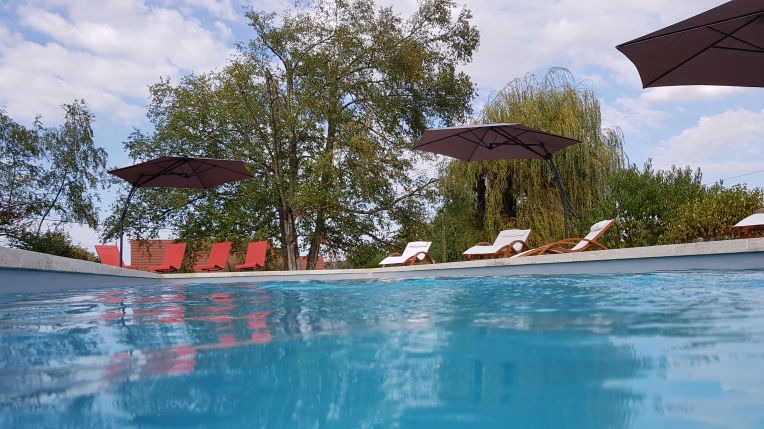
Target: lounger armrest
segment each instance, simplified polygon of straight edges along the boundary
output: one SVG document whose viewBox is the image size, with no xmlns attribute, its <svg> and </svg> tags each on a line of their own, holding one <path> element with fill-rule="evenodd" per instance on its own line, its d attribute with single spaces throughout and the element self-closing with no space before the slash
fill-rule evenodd
<svg viewBox="0 0 764 429">
<path fill-rule="evenodd" d="M 549 253 L 568 253 L 585 250 L 586 249 L 573 250 L 562 246 L 574 246 L 582 241 L 587 242 L 589 246 L 595 246 L 607 251 L 607 247 L 596 241 L 585 238 L 567 238 L 569 239 L 564 239 L 553 242 L 527 252 L 523 253 L 523 256 L 541 255 Z"/>
<path fill-rule="evenodd" d="M 403 262 L 403 265 L 415 265 L 417 262 L 426 260 L 427 261 L 431 264 L 435 263 L 434 262 L 433 260 L 427 252 L 420 251 Z"/>
<path fill-rule="evenodd" d="M 525 241 L 521 240 L 516 240 L 502 247 L 496 252 L 495 257 L 501 257 L 505 258 L 510 256 L 514 253 L 518 253 L 529 250 L 529 247 Z M 515 249 L 515 244 L 521 244 L 520 250 Z"/>
<path fill-rule="evenodd" d="M 492 243 L 484 241 L 483 241 L 475 243 L 475 246 L 488 246 L 492 245 Z"/>
</svg>

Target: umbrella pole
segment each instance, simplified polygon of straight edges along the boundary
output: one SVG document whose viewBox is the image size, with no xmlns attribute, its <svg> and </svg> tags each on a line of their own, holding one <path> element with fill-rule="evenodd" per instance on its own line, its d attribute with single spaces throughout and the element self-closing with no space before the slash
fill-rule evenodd
<svg viewBox="0 0 764 429">
<path fill-rule="evenodd" d="M 124 207 L 121 214 L 119 222 L 120 228 L 120 236 L 119 251 L 120 257 L 119 266 L 122 267 L 123 265 L 123 240 L 124 224 L 124 220 L 126 216 L 127 209 L 130 203 L 130 201 L 134 193 L 137 188 L 134 184 L 129 193 Z"/>
<path fill-rule="evenodd" d="M 552 154 L 548 154 L 544 157 L 548 162 L 556 178 L 557 184 L 560 194 L 562 201 L 564 213 L 564 238 L 569 238 L 568 227 L 568 211 L 569 203 L 565 189 L 559 172 L 552 158 Z"/>
</svg>

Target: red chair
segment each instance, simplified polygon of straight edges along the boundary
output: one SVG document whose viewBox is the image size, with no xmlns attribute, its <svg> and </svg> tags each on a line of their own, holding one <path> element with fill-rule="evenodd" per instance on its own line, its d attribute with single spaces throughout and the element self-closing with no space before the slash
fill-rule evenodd
<svg viewBox="0 0 764 429">
<path fill-rule="evenodd" d="M 163 258 L 162 265 L 149 267 L 149 271 L 160 272 L 176 271 L 180 269 L 181 267 L 186 247 L 186 243 L 174 243 L 167 245 Z"/>
<path fill-rule="evenodd" d="M 194 266 L 194 271 L 200 272 L 201 271 L 219 271 L 225 268 L 232 243 L 230 242 L 222 242 L 218 243 L 213 243 L 208 260 L 207 264 L 199 264 Z"/>
<path fill-rule="evenodd" d="M 244 269 L 249 269 L 264 268 L 265 256 L 267 248 L 267 241 L 265 241 L 251 242 L 248 245 L 245 261 L 243 264 L 239 264 L 235 266 L 235 270 Z"/>
<path fill-rule="evenodd" d="M 115 245 L 96 245 L 95 247 L 99 258 L 102 264 L 110 265 L 115 266 L 120 266 L 120 253 L 118 247 Z M 122 263 L 121 267 L 131 269 L 137 268 L 133 265 L 126 265 Z"/>
</svg>

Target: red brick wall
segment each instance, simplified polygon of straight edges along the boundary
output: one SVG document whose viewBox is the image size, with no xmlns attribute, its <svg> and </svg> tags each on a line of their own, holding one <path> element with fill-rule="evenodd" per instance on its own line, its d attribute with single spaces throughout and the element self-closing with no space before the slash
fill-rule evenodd
<svg viewBox="0 0 764 429">
<path fill-rule="evenodd" d="M 133 265 L 139 270 L 147 271 L 150 266 L 160 265 L 163 257 L 166 245 L 175 242 L 174 240 L 131 240 L 131 265 Z"/>
<path fill-rule="evenodd" d="M 175 242 L 175 240 L 131 240 L 131 265 L 135 265 L 138 270 L 148 271 L 149 266 L 154 266 L 161 265 L 166 245 Z M 183 271 L 193 271 L 193 265 L 204 264 L 207 262 L 209 255 L 209 246 L 200 246 L 204 249 L 193 255 L 189 253 L 192 246 L 189 244 L 186 250 L 186 254 L 184 261 Z M 235 265 L 244 262 L 245 254 L 237 255 L 232 248 L 228 261 L 229 266 L 222 271 L 230 271 Z M 326 269 L 325 263 L 323 257 L 319 255 L 316 266 L 317 271 Z M 307 266 L 307 256 L 301 256 L 299 260 L 301 270 L 305 270 Z"/>
<path fill-rule="evenodd" d="M 316 266 L 315 270 L 324 270 L 326 269 L 325 264 L 323 257 L 319 255 L 317 259 Z M 300 270 L 306 270 L 307 268 L 307 256 L 300 256 L 299 262 L 300 266 Z"/>
<path fill-rule="evenodd" d="M 174 240 L 131 240 L 131 264 L 135 266 L 139 270 L 148 271 L 150 266 L 154 266 L 161 265 L 166 246 L 168 244 L 177 242 Z M 203 250 L 201 250 L 195 254 L 191 254 L 191 242 L 186 247 L 186 253 L 184 259 L 183 271 L 193 271 L 193 266 L 207 263 L 209 256 L 209 246 L 201 246 Z M 237 255 L 232 249 L 229 255 L 228 261 L 229 267 L 222 271 L 229 271 L 237 264 L 242 263 L 244 259 L 244 255 Z"/>
</svg>

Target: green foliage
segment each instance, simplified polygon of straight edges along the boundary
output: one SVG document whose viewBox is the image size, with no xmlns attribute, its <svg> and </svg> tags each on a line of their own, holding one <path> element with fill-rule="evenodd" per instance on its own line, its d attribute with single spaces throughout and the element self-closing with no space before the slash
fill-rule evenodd
<svg viewBox="0 0 764 429">
<path fill-rule="evenodd" d="M 247 15 L 255 35 L 224 69 L 203 75 L 186 76 L 177 86 L 164 79 L 151 87 L 151 102 L 148 115 L 156 131 L 148 135 L 136 131 L 125 144 L 132 157 L 146 159 L 170 153 L 244 159 L 256 178 L 210 192 L 166 191 L 136 192 L 136 210 L 126 223 L 135 234 L 172 223 L 182 237 L 197 239 L 238 235 L 272 239 L 282 250 L 287 269 L 296 269 L 300 243 L 307 250 L 310 267 L 321 250 L 346 253 L 360 262 L 369 247 L 397 244 L 390 226 L 398 221 L 406 234 L 423 221 L 405 213 L 422 208 L 427 182 L 411 173 L 420 154 L 408 152 L 412 141 L 428 126 L 462 121 L 469 112 L 475 86 L 456 67 L 469 61 L 478 42 L 478 31 L 468 23 L 472 15 L 449 0 L 425 0 L 411 17 L 404 20 L 388 7 L 376 9 L 372 1 L 321 1 L 309 6 L 297 6 L 280 16 L 250 10 Z M 170 194 L 178 194 L 186 204 L 174 205 Z"/>
<path fill-rule="evenodd" d="M 99 187 L 103 190 L 105 181 L 107 153 L 103 148 L 94 146 L 92 124 L 95 118 L 89 111 L 84 100 L 76 100 L 70 104 L 64 104 L 65 118 L 64 124 L 57 128 L 46 128 L 41 136 L 47 167 L 39 179 L 40 199 L 44 209 L 37 230 L 38 234 L 46 218 L 51 214 L 56 214 L 61 220 L 87 223 L 92 229 L 98 226 L 98 213 L 94 203 L 101 200 L 97 191 Z"/>
<path fill-rule="evenodd" d="M 20 249 L 83 260 L 97 262 L 97 257 L 85 249 L 74 244 L 68 234 L 62 231 L 47 231 L 39 233 L 24 231 L 12 239 L 12 245 Z"/>
<path fill-rule="evenodd" d="M 0 236 L 15 237 L 32 226 L 34 217 L 40 216 L 37 231 L 39 236 L 44 220 L 51 214 L 56 214 L 60 221 L 84 222 L 94 228 L 98 221 L 95 204 L 100 198 L 96 191 L 105 180 L 105 166 L 107 154 L 104 149 L 96 147 L 93 142 L 92 125 L 93 117 L 89 112 L 84 101 L 75 101 L 71 104 L 64 104 L 65 120 L 61 127 L 45 127 L 38 117 L 30 130 L 12 120 L 5 112 L 0 110 L 0 188 L 4 189 L 0 202 Z"/>
<path fill-rule="evenodd" d="M 571 75 L 563 69 L 552 69 L 541 82 L 530 75 L 512 82 L 489 101 L 482 114 L 482 123 L 519 123 L 551 133 L 576 139 L 581 142 L 552 155 L 559 170 L 574 213 L 569 231 L 585 231 L 593 222 L 586 216 L 596 204 L 604 198 L 611 179 L 624 163 L 621 134 L 613 130 L 602 130 L 599 101 L 593 91 L 574 81 Z M 450 227 L 446 227 L 447 239 L 441 241 L 466 248 L 478 241 L 492 241 L 500 230 L 510 228 L 531 228 L 530 245 L 557 240 L 563 236 L 563 209 L 555 178 L 547 163 L 542 160 L 501 160 L 499 161 L 471 162 L 454 161 L 448 165 L 441 187 L 445 203 L 441 212 L 443 219 L 459 219 Z M 461 254 L 454 250 L 447 250 L 449 260 L 461 259 Z M 471 222 L 461 223 L 471 217 Z"/>
<path fill-rule="evenodd" d="M 702 175 L 700 170 L 693 171 L 688 167 L 681 168 L 674 166 L 669 170 L 654 170 L 649 160 L 642 171 L 635 164 L 616 173 L 612 179 L 607 197 L 594 208 L 590 217 L 595 220 L 617 216 L 618 221 L 614 228 L 618 230 L 618 234 L 609 234 L 604 244 L 611 248 L 624 247 L 647 246 L 658 244 L 660 238 L 669 228 L 673 228 L 672 223 L 676 217 L 680 208 L 703 197 L 706 191 L 702 183 Z"/>
<path fill-rule="evenodd" d="M 38 204 L 36 192 L 36 180 L 40 171 L 39 161 L 42 151 L 40 146 L 36 128 L 28 129 L 17 123 L 0 108 L 0 188 L 2 192 L 0 199 L 0 236 L 15 236 L 29 226 L 31 222 L 29 218 L 38 212 Z"/>
<path fill-rule="evenodd" d="M 735 186 L 731 188 L 725 188 L 720 185 L 714 185 L 702 197 L 689 201 L 677 208 L 675 216 L 658 240 L 659 244 L 667 244 L 691 242 L 698 239 L 709 240 L 715 240 L 737 238 L 737 234 L 733 232 L 732 227 L 740 220 L 750 215 L 756 209 L 761 207 L 764 196 L 764 191 L 760 187 L 750 191 L 744 186 Z"/>
</svg>

